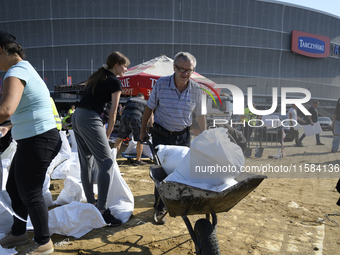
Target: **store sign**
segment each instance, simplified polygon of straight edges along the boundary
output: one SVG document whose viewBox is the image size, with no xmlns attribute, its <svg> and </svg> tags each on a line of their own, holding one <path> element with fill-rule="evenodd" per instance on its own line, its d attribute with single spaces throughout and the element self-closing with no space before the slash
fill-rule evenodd
<svg viewBox="0 0 340 255">
<path fill-rule="evenodd" d="M 314 58 L 324 58 L 329 57 L 330 49 L 330 37 L 322 36 L 303 32 L 294 30 L 292 32 L 292 47 L 291 49 L 292 51 L 302 55 Z"/>
<path fill-rule="evenodd" d="M 333 52 L 333 56 L 334 55 L 340 56 L 340 45 L 338 45 L 334 44 Z"/>
</svg>

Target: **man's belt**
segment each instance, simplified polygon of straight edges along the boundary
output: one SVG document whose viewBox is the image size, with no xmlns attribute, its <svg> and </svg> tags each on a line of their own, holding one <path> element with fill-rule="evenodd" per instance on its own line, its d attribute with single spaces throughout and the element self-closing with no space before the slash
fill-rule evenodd
<svg viewBox="0 0 340 255">
<path fill-rule="evenodd" d="M 164 128 L 160 125 L 156 123 L 154 123 L 153 126 L 153 130 L 158 134 L 164 137 L 168 137 L 168 135 L 178 136 L 184 134 L 186 132 L 191 128 L 189 127 L 187 127 L 181 131 L 168 131 L 168 130 Z"/>
</svg>

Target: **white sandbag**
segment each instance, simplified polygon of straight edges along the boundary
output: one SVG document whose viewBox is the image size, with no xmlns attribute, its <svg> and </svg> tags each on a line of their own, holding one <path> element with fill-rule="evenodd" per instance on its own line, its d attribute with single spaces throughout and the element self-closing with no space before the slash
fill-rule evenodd
<svg viewBox="0 0 340 255">
<path fill-rule="evenodd" d="M 143 148 L 142 155 L 149 157 L 151 159 L 153 159 L 153 155 L 152 153 L 149 145 L 143 144 Z"/>
<path fill-rule="evenodd" d="M 76 238 L 79 238 L 91 231 L 92 229 L 99 228 L 103 227 L 107 225 L 98 209 L 94 205 L 86 203 L 76 202 L 72 202 L 72 203 L 58 207 L 54 209 L 49 211 L 49 227 L 50 235 L 54 234 L 58 234 L 68 236 L 72 236 Z"/>
<path fill-rule="evenodd" d="M 4 233 L 8 231 L 12 225 L 13 221 L 13 215 L 17 216 L 19 218 L 14 212 L 11 206 L 11 200 L 6 190 L 6 185 L 8 177 L 8 169 L 4 168 L 3 169 L 2 160 L 0 160 L 0 184 L 1 182 L 0 191 L 0 233 Z M 8 157 L 5 161 L 9 161 Z M 9 164 L 10 166 L 10 161 Z"/>
<path fill-rule="evenodd" d="M 161 165 L 164 170 L 168 175 L 171 174 L 180 163 L 181 161 L 187 154 L 190 150 L 190 148 L 185 146 L 165 145 L 159 145 L 155 147 L 158 149 L 157 154 L 158 157 Z"/>
<path fill-rule="evenodd" d="M 80 180 L 80 165 L 78 157 L 78 153 L 74 152 L 72 152 L 69 159 L 66 160 L 56 167 L 51 175 L 51 179 L 66 179 L 67 176 L 72 176 Z"/>
<path fill-rule="evenodd" d="M 132 193 L 129 187 L 121 175 L 118 165 L 116 161 L 116 148 L 111 149 L 111 154 L 113 162 L 113 170 L 107 200 L 107 207 L 110 208 L 111 214 L 115 217 L 120 220 L 124 223 L 128 221 L 134 209 L 134 198 Z"/>
<path fill-rule="evenodd" d="M 136 152 L 137 142 L 133 140 L 132 140 L 130 141 L 129 142 L 128 147 L 126 149 L 124 153 L 130 155 L 136 155 L 137 151 Z"/>
<path fill-rule="evenodd" d="M 11 213 L 5 208 L 9 208 L 9 206 L 11 211 L 12 209 L 10 205 L 11 204 L 11 200 L 7 192 L 3 190 L 4 191 L 0 191 L 1 195 L 0 194 L 1 199 L 0 204 L 0 233 L 5 233 L 10 230 L 13 223 L 13 217 Z"/>
<path fill-rule="evenodd" d="M 17 144 L 15 140 L 12 140 L 12 141 L 8 147 L 6 149 L 1 155 L 1 160 L 5 160 L 7 159 L 11 162 L 15 154 L 17 148 Z"/>
<path fill-rule="evenodd" d="M 3 185 L 2 186 L 2 191 L 0 188 L 0 231 L 4 226 L 6 227 L 9 223 L 11 227 L 13 221 L 12 218 L 13 215 L 20 219 L 24 221 L 26 221 L 16 214 L 13 210 L 11 206 L 11 200 L 6 190 L 5 186 L 7 182 L 8 176 L 8 169 L 4 168 L 0 168 L 1 177 Z M 46 174 L 42 190 L 43 195 L 45 202 L 48 205 L 46 206 L 50 206 L 54 205 L 53 199 L 49 189 L 50 183 L 50 178 L 48 174 Z M 4 160 L 7 161 L 8 159 Z M 11 219 L 8 218 L 10 217 Z"/>
<path fill-rule="evenodd" d="M 320 126 L 319 122 L 317 122 L 313 124 L 313 126 L 309 124 L 310 125 L 305 125 L 304 127 L 305 135 L 308 136 L 319 134 L 322 132 L 321 126 Z"/>
<path fill-rule="evenodd" d="M 64 188 L 62 189 L 55 202 L 57 205 L 61 205 L 68 204 L 74 201 L 79 202 L 86 201 L 86 200 L 82 185 L 80 180 L 75 178 L 71 176 L 67 176 L 64 182 Z"/>
<path fill-rule="evenodd" d="M 245 161 L 242 150 L 237 144 L 231 142 L 227 134 L 227 129 L 221 128 L 217 128 L 204 131 L 192 141 L 190 151 L 179 164 L 175 170 L 172 177 L 168 176 L 165 180 L 170 181 L 174 179 L 181 183 L 184 183 L 181 179 L 184 180 L 185 184 L 192 183 L 192 186 L 203 188 L 207 188 L 207 186 L 220 186 L 224 188 L 234 185 L 237 182 L 233 179 L 238 176 L 242 166 L 244 166 Z"/>
<path fill-rule="evenodd" d="M 13 255 L 19 253 L 14 249 L 16 248 L 3 248 L 0 244 L 0 254 L 5 255 Z M 5 238 L 5 234 L 0 234 L 0 238 L 1 240 L 4 236 Z"/>
<path fill-rule="evenodd" d="M 70 158 L 70 154 L 62 154 L 59 152 L 56 157 L 52 160 L 47 170 L 48 175 L 49 174 L 52 174 L 53 170 L 63 162 L 68 159 Z"/>
<path fill-rule="evenodd" d="M 1 163 L 0 168 L 0 193 L 2 190 L 6 190 L 6 186 L 8 175 L 8 171 L 6 167 L 3 167 L 5 162 L 9 165 L 10 163 L 8 159 L 7 159 L 4 161 L 0 160 L 0 165 Z"/>
<path fill-rule="evenodd" d="M 56 156 L 52 161 L 49 166 L 47 170 L 47 173 L 51 175 L 51 174 L 55 168 L 61 164 L 61 163 L 70 158 L 71 153 L 71 148 L 66 136 L 66 131 L 60 131 L 59 133 L 61 138 L 62 144 L 61 148 L 57 155 Z"/>
<path fill-rule="evenodd" d="M 73 152 L 77 152 L 77 145 L 75 137 L 74 132 L 73 130 L 68 130 L 69 134 L 70 134 L 71 146 L 71 151 Z"/>
<path fill-rule="evenodd" d="M 126 149 L 124 153 L 128 155 L 136 155 L 137 153 L 137 142 L 132 139 L 133 140 L 129 141 L 128 147 Z M 143 155 L 148 157 L 152 159 L 153 159 L 153 156 L 150 148 L 149 145 L 143 144 L 142 156 Z"/>
<path fill-rule="evenodd" d="M 55 204 L 52 198 L 52 196 L 49 188 L 50 186 L 50 178 L 49 174 L 46 173 L 46 174 L 44 182 L 42 192 L 43 190 L 43 195 L 45 202 L 47 206 L 48 207 L 53 206 Z"/>
<path fill-rule="evenodd" d="M 66 135 L 66 131 L 60 131 L 59 133 L 62 141 L 62 145 L 60 150 L 59 153 L 64 154 L 71 154 L 72 151 Z M 73 130 L 72 131 L 73 133 Z"/>
<path fill-rule="evenodd" d="M 53 206 L 54 204 L 53 200 L 52 195 L 49 188 L 50 186 L 50 177 L 46 172 L 45 179 L 43 185 L 42 191 L 43 197 L 45 202 L 48 207 Z M 4 203 L 8 203 L 8 205 L 11 205 L 11 201 L 9 196 L 5 189 L 5 183 L 7 182 L 8 176 L 8 171 L 7 169 L 3 169 L 3 175 L 2 173 L 3 183 L 3 190 L 1 191 L 2 193 L 0 197 L 2 199 L 4 199 Z M 0 207 L 4 207 L 3 205 L 0 205 Z M 1 213 L 1 208 L 0 209 L 0 215 Z M 1 220 L 3 218 L 1 217 L 0 217 Z M 1 229 L 1 225 L 0 227 Z"/>
<path fill-rule="evenodd" d="M 11 163 L 11 160 L 9 159 L 4 159 L 2 160 L 1 160 L 3 168 L 3 176 L 4 174 L 3 179 L 3 183 L 2 187 L 4 190 L 4 188 L 6 184 L 8 173 Z M 5 178 L 6 176 L 6 179 L 4 179 Z"/>
<path fill-rule="evenodd" d="M 7 192 L 5 191 L 1 191 L 0 194 L 0 207 L 2 207 L 13 216 L 14 216 L 21 220 L 25 222 L 27 222 L 28 221 L 24 219 L 18 215 L 14 212 L 11 206 L 11 200 Z M 1 220 L 0 222 L 1 224 Z"/>
</svg>

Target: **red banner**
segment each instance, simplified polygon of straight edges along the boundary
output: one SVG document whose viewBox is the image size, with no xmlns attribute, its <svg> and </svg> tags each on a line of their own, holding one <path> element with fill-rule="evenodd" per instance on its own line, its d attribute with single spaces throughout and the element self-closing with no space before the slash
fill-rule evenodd
<svg viewBox="0 0 340 255">
<path fill-rule="evenodd" d="M 146 75 L 142 75 L 140 74 L 135 76 L 133 75 L 131 76 L 119 77 L 122 83 L 122 95 L 126 95 L 137 96 L 138 93 L 143 93 L 147 100 L 150 95 L 151 91 L 156 82 L 160 77 L 158 76 Z"/>
</svg>

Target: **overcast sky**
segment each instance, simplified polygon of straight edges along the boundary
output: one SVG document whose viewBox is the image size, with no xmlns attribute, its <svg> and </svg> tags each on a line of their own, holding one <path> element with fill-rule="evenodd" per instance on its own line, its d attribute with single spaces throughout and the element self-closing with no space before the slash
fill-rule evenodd
<svg viewBox="0 0 340 255">
<path fill-rule="evenodd" d="M 286 2 L 311 8 L 330 13 L 334 15 L 338 15 L 340 19 L 340 0 L 280 0 L 280 2 Z"/>
</svg>

